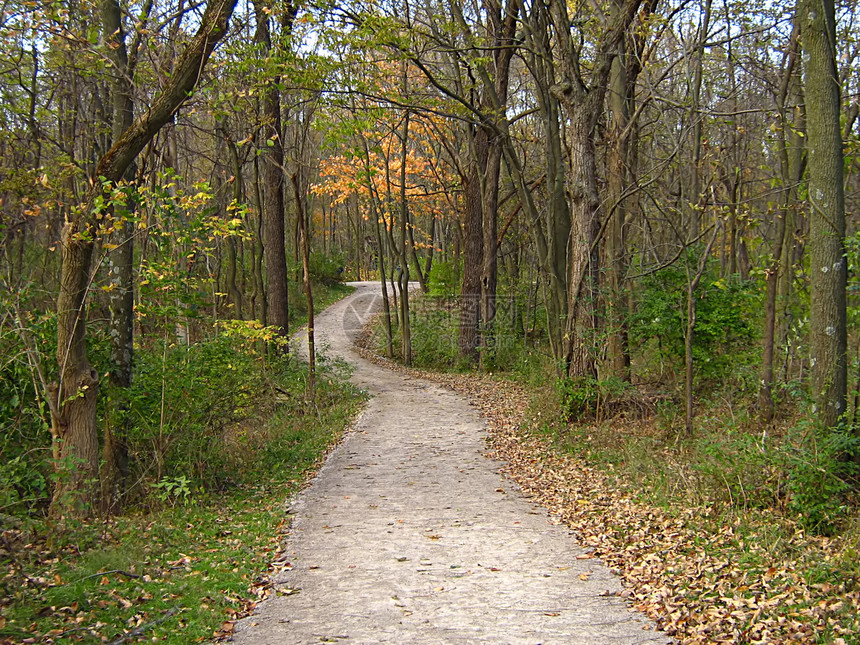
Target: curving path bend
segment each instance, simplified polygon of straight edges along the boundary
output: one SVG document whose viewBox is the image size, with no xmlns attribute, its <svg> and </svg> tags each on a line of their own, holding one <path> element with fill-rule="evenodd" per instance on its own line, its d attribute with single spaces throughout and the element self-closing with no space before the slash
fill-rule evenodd
<svg viewBox="0 0 860 645">
<path fill-rule="evenodd" d="M 614 594 L 622 589 L 616 578 L 596 559 L 577 559 L 585 553 L 564 527 L 553 523 L 543 509 L 531 506 L 498 471 L 499 464 L 485 457 L 485 429 L 481 418 L 463 397 L 424 380 L 411 378 L 361 359 L 351 345 L 366 320 L 381 306 L 379 283 L 353 283 L 357 290 L 316 317 L 317 343 L 355 366 L 353 380 L 373 396 L 341 445 L 332 453 L 311 485 L 292 502 L 293 519 L 286 552 L 293 566 L 275 579 L 281 592 L 258 606 L 255 614 L 237 623 L 233 642 L 245 645 L 303 644 L 327 642 L 371 644 L 388 643 L 416 645 L 472 643 L 524 645 L 551 644 L 635 644 L 672 642 Z"/>
</svg>

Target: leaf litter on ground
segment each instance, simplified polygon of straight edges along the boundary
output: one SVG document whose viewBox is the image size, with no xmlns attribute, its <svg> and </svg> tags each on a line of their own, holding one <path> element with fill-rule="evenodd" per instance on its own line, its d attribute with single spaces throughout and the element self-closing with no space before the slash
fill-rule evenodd
<svg viewBox="0 0 860 645">
<path fill-rule="evenodd" d="M 713 509 L 697 507 L 659 508 L 636 500 L 634 491 L 618 484 L 618 478 L 576 456 L 560 451 L 549 438 L 534 433 L 540 420 L 527 418 L 532 394 L 527 388 L 511 381 L 478 374 L 462 375 L 407 369 L 362 347 L 360 351 L 367 359 L 414 376 L 427 379 L 466 395 L 488 423 L 488 456 L 504 462 L 503 472 L 520 487 L 521 493 L 548 510 L 554 519 L 570 528 L 591 557 L 599 558 L 620 577 L 625 588 L 621 594 L 637 609 L 655 621 L 658 627 L 684 645 L 719 643 L 830 643 L 841 645 L 860 642 L 860 582 L 855 577 L 834 580 L 825 574 L 839 562 L 857 557 L 857 545 L 845 539 L 813 536 L 775 514 L 759 511 L 756 517 L 721 518 Z M 781 535 L 789 535 L 776 549 L 763 538 L 776 522 L 782 525 Z"/>
</svg>

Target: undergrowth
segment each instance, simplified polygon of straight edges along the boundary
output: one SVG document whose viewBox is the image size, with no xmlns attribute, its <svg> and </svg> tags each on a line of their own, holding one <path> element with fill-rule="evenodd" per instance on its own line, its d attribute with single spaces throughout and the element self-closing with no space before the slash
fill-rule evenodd
<svg viewBox="0 0 860 645">
<path fill-rule="evenodd" d="M 2 612 L 0 620 L 0 642 L 112 642 L 123 638 L 181 644 L 206 640 L 217 631 L 230 633 L 233 618 L 247 611 L 258 595 L 254 580 L 266 568 L 279 544 L 278 528 L 284 517 L 283 501 L 296 491 L 338 438 L 354 414 L 361 396 L 331 371 L 318 380 L 315 404 L 305 402 L 301 368 L 292 368 L 293 383 L 282 381 L 284 395 L 269 420 L 247 420 L 225 434 L 226 453 L 219 467 L 229 469 L 233 485 L 220 491 L 200 491 L 175 478 L 176 487 L 164 489 L 160 507 L 101 522 L 70 524 L 60 533 L 51 533 L 44 522 L 34 520 L 3 531 L 1 552 L 5 565 L 0 591 Z"/>
<path fill-rule="evenodd" d="M 284 501 L 302 485 L 354 416 L 363 395 L 346 382 L 348 368 L 319 354 L 314 401 L 307 400 L 307 366 L 290 356 L 278 357 L 263 351 L 271 331 L 252 322 L 219 322 L 210 335 L 185 344 L 151 338 L 137 352 L 136 377 L 122 413 L 128 416 L 127 444 L 130 460 L 123 516 L 85 522 L 68 518 L 57 526 L 44 513 L 50 482 L 50 451 L 45 447 L 47 432 L 37 399 L 24 377 L 0 382 L 8 390 L 15 385 L 19 414 L 6 416 L 0 438 L 9 438 L 16 427 L 27 433 L 28 444 L 0 443 L 0 451 L 10 457 L 0 472 L 0 643 L 131 642 L 145 640 L 184 644 L 230 633 L 233 619 L 249 610 L 255 600 L 270 592 L 257 580 L 278 548 Z M 50 357 L 51 315 L 30 323 L 30 335 L 38 334 L 45 358 Z M 352 290 L 336 284 L 318 291 L 315 307 L 323 308 Z M 9 360 L 3 376 L 16 376 L 21 360 Z M 304 322 L 302 310 L 293 307 L 293 329 Z M 116 409 L 108 392 L 101 414 Z M 13 346 L 18 339 L 7 335 L 0 342 Z"/>
</svg>

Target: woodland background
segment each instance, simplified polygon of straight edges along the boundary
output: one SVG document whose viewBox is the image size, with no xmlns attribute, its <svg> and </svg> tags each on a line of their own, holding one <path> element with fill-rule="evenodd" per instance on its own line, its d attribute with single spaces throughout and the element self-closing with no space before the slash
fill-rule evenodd
<svg viewBox="0 0 860 645">
<path fill-rule="evenodd" d="M 208 492 L 239 488 L 283 457 L 282 431 L 254 431 L 248 423 L 286 405 L 318 417 L 346 396 L 337 365 L 302 366 L 291 358 L 285 340 L 316 306 L 338 296 L 343 279 L 377 279 L 386 295 L 385 310 L 369 342 L 374 349 L 409 366 L 503 374 L 532 392 L 533 430 L 552 438 L 561 448 L 610 465 L 660 503 L 700 504 L 731 514 L 767 510 L 804 531 L 856 541 L 856 469 L 860 380 L 858 193 L 860 90 L 857 5 L 850 1 L 623 0 L 435 2 L 37 1 L 3 0 L 0 16 L 0 350 L 0 516 L 9 531 L 58 538 L 83 522 L 185 503 Z"/>
</svg>

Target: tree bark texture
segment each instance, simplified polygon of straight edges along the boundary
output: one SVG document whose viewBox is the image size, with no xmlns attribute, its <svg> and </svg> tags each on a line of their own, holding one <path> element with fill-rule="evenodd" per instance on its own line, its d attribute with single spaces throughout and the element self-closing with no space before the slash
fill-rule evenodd
<svg viewBox="0 0 860 645">
<path fill-rule="evenodd" d="M 803 166 L 802 162 L 803 142 L 799 132 L 803 125 L 802 110 L 797 108 L 793 124 L 788 115 L 790 110 L 787 101 L 798 102 L 802 99 L 798 87 L 800 60 L 797 55 L 799 44 L 799 26 L 796 23 L 777 101 L 780 119 L 778 150 L 782 183 L 781 192 L 781 203 L 775 223 L 772 258 L 766 272 L 765 326 L 763 332 L 761 382 L 759 394 L 759 413 L 765 422 L 772 422 L 775 412 L 775 404 L 773 392 L 775 380 L 775 357 L 777 349 L 784 339 L 785 312 L 789 293 L 781 293 L 782 289 L 790 286 L 792 271 L 791 251 L 794 231 L 794 212 L 797 195 L 797 188 L 802 178 Z"/>
<path fill-rule="evenodd" d="M 263 204 L 262 208 L 266 278 L 267 324 L 275 327 L 281 339 L 288 339 L 289 328 L 288 275 L 285 244 L 284 155 L 280 92 L 278 86 L 280 79 L 276 75 L 265 88 L 263 99 L 263 114 L 265 125 L 262 131 L 265 144 L 263 148 Z M 270 54 L 273 49 L 269 23 L 270 4 L 261 2 L 256 5 L 257 23 L 256 41 Z M 284 344 L 273 350 L 278 351 L 288 346 Z"/>
<path fill-rule="evenodd" d="M 565 359 L 566 374 L 573 378 L 596 377 L 595 354 L 589 349 L 595 342 L 596 312 L 595 293 L 598 268 L 595 250 L 595 240 L 599 225 L 594 136 L 596 127 L 602 112 L 612 66 L 642 0 L 623 0 L 607 19 L 597 43 L 593 67 L 587 84 L 581 66 L 579 43 L 571 31 L 567 5 L 559 0 L 553 0 L 548 6 L 550 22 L 559 47 L 559 64 L 560 80 L 551 88 L 564 110 L 569 121 L 568 131 L 569 163 L 567 188 L 571 204 L 571 226 L 568 295 L 568 317 Z"/>
<path fill-rule="evenodd" d="M 630 381 L 630 358 L 628 346 L 624 284 L 626 268 L 625 227 L 626 211 L 625 191 L 628 185 L 628 141 L 627 130 L 630 118 L 626 54 L 626 46 L 623 40 L 619 47 L 619 54 L 613 62 L 610 80 L 608 101 L 611 114 L 608 142 L 606 170 L 609 212 L 604 245 L 607 283 L 605 291 L 607 325 L 607 356 L 608 372 L 619 379 Z"/>
<path fill-rule="evenodd" d="M 810 237 L 811 315 L 810 322 L 811 367 L 810 384 L 819 419 L 825 427 L 836 427 L 846 410 L 847 378 L 846 355 L 846 296 L 847 266 L 844 247 L 845 225 L 843 182 L 843 155 L 840 122 L 840 85 L 836 66 L 834 0 L 802 0 L 798 6 L 802 44 L 805 55 L 804 77 L 807 118 Z"/>
<path fill-rule="evenodd" d="M 571 123 L 568 130 L 570 155 L 569 191 L 571 207 L 570 257 L 568 280 L 568 316 L 566 361 L 567 375 L 572 378 L 596 378 L 596 286 L 593 273 L 595 266 L 592 256 L 599 224 L 597 217 L 599 202 L 596 183 L 595 153 L 591 123 L 592 119 L 587 114 L 580 114 L 578 110 L 569 109 Z"/>
<path fill-rule="evenodd" d="M 109 380 L 112 387 L 112 397 L 107 407 L 101 476 L 100 506 L 103 514 L 112 514 L 118 510 L 120 495 L 128 469 L 128 459 L 126 439 L 126 390 L 132 384 L 134 353 L 134 285 L 133 281 L 134 227 L 129 220 L 131 204 L 122 205 L 110 205 L 106 213 L 109 223 L 107 237 L 111 247 L 107 255 L 109 293 L 111 365 Z M 131 80 L 134 70 L 129 61 L 120 5 L 116 0 L 103 0 L 101 6 L 103 34 L 107 55 L 112 64 L 110 85 L 112 102 L 112 139 L 117 141 L 133 122 L 133 89 Z M 125 173 L 125 180 L 134 181 L 135 164 L 131 163 Z"/>
</svg>

